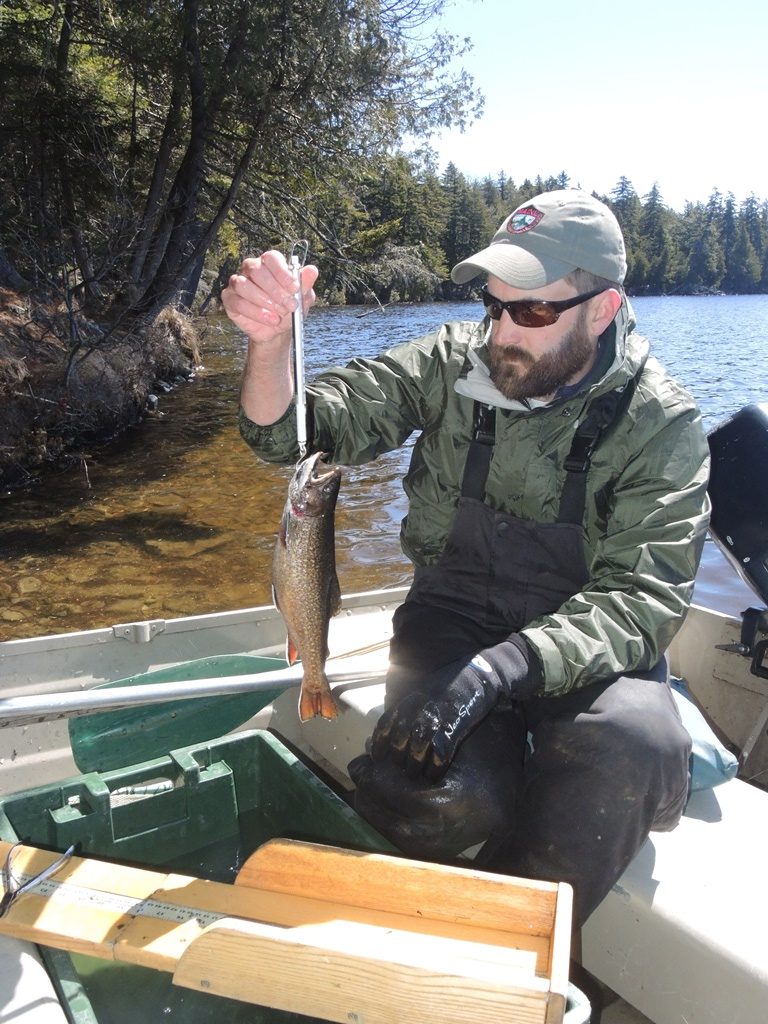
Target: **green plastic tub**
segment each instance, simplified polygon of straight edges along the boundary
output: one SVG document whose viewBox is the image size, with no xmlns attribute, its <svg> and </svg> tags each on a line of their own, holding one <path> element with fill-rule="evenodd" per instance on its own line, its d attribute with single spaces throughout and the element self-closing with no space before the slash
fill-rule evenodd
<svg viewBox="0 0 768 1024">
<path fill-rule="evenodd" d="M 126 768 L 84 774 L 57 784 L 17 793 L 0 800 L 0 838 L 63 851 L 74 843 L 78 855 L 103 857 L 126 863 L 165 868 L 220 881 L 232 881 L 240 865 L 264 840 L 279 837 L 329 843 L 360 849 L 386 851 L 393 848 L 270 732 L 252 731 L 174 750 L 169 755 Z M 127 1024 L 182 1021 L 186 1024 L 292 1024 L 311 1020 L 306 1017 L 173 987 L 170 974 L 56 951 L 42 951 L 71 1020 L 77 1024 Z"/>
</svg>

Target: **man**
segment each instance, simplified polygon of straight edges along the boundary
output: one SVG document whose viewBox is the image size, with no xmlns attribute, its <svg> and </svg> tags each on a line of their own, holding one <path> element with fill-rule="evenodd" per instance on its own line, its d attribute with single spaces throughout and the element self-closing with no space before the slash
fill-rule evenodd
<svg viewBox="0 0 768 1024">
<path fill-rule="evenodd" d="M 664 653 L 687 611 L 708 520 L 706 441 L 695 404 L 648 354 L 648 343 L 635 333 L 622 286 L 627 266 L 620 227 L 608 207 L 578 189 L 539 194 L 508 216 L 485 249 L 454 267 L 451 278 L 460 284 L 486 273 L 484 322 L 446 324 L 434 334 L 322 376 L 308 388 L 308 433 L 312 447 L 347 465 L 370 460 L 420 430 L 404 485 L 410 501 L 401 541 L 416 570 L 407 599 L 395 614 L 385 709 L 372 738 L 371 752 L 350 764 L 359 811 L 407 854 L 447 859 L 478 843 L 477 863 L 510 874 L 572 883 L 575 925 L 584 923 L 653 829 L 673 829 L 686 803 L 690 744 L 669 691 Z M 283 257 L 271 252 L 245 263 L 222 296 L 228 315 L 250 336 L 240 425 L 246 441 L 265 459 L 288 462 L 297 456 L 289 351 L 293 285 Z M 309 306 L 317 270 L 305 267 L 303 285 Z"/>
</svg>

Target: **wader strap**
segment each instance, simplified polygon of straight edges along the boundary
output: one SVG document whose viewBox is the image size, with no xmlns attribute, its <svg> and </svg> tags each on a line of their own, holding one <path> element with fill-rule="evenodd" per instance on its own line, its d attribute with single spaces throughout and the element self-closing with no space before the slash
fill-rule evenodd
<svg viewBox="0 0 768 1024">
<path fill-rule="evenodd" d="M 576 430 L 569 453 L 563 464 L 567 472 L 559 509 L 558 522 L 582 525 L 586 502 L 587 475 L 594 452 L 605 433 L 620 417 L 628 406 L 635 388 L 636 377 L 622 388 L 616 389 L 601 396 L 591 404 L 584 419 Z"/>
<path fill-rule="evenodd" d="M 475 401 L 473 411 L 473 433 L 465 465 L 461 491 L 462 497 L 474 498 L 482 502 L 495 441 L 496 408 Z"/>
<path fill-rule="evenodd" d="M 584 419 L 576 430 L 569 453 L 565 460 L 566 478 L 560 502 L 558 522 L 582 525 L 586 503 L 587 475 L 594 452 L 602 438 L 612 425 L 617 422 L 629 405 L 642 369 L 642 366 L 636 377 L 621 388 L 613 390 L 601 396 L 591 404 Z M 495 443 L 496 408 L 475 401 L 473 412 L 473 432 L 462 480 L 462 496 L 483 500 L 486 482 Z"/>
</svg>

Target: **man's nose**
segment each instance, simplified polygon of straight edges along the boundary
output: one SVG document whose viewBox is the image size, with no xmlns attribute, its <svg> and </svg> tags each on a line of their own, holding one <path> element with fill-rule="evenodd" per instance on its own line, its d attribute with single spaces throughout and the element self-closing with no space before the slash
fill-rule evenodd
<svg viewBox="0 0 768 1024">
<path fill-rule="evenodd" d="M 511 316 L 507 310 L 504 310 L 500 319 L 494 322 L 494 330 L 493 337 L 495 342 L 500 345 L 518 344 L 525 334 L 524 330 L 512 320 Z"/>
</svg>

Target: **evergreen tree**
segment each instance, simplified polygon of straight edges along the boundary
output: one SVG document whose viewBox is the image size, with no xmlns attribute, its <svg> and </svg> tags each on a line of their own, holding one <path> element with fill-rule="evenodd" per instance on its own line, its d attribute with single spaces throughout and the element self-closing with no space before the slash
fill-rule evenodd
<svg viewBox="0 0 768 1024">
<path fill-rule="evenodd" d="M 722 196 L 718 189 L 714 189 L 709 198 L 706 207 L 707 219 L 716 226 L 719 233 L 722 229 L 723 205 Z"/>
<path fill-rule="evenodd" d="M 688 271 L 685 282 L 686 289 L 690 291 L 713 291 L 719 289 L 725 268 L 725 262 L 716 224 L 708 216 L 705 207 L 701 204 L 689 204 L 684 212 L 682 220 L 682 231 L 683 243 L 688 253 Z"/>
<path fill-rule="evenodd" d="M 739 213 L 740 218 L 744 221 L 750 241 L 760 259 L 768 246 L 768 204 L 760 204 L 753 192 L 742 204 Z"/>
<path fill-rule="evenodd" d="M 735 238 L 732 245 L 723 280 L 723 286 L 729 293 L 753 293 L 758 290 L 761 277 L 762 269 L 759 257 L 751 240 L 744 219 L 739 218 L 735 228 Z"/>
<path fill-rule="evenodd" d="M 451 162 L 446 169 L 442 183 L 448 206 L 446 224 L 442 239 L 442 244 L 448 266 L 451 267 L 487 244 L 495 229 L 483 200 L 480 188 L 469 184 L 463 174 Z M 462 286 L 446 285 L 446 294 L 468 295 L 472 287 L 472 283 Z"/>
<path fill-rule="evenodd" d="M 645 282 L 648 272 L 647 261 L 641 257 L 640 232 L 640 221 L 642 210 L 641 202 L 630 180 L 623 175 L 610 194 L 609 203 L 619 222 L 624 236 L 627 253 L 627 275 L 625 284 L 628 289 L 639 287 Z"/>
<path fill-rule="evenodd" d="M 663 201 L 658 186 L 655 182 L 650 191 L 644 198 L 639 225 L 640 230 L 639 249 L 645 257 L 646 266 L 644 279 L 636 283 L 640 289 L 657 293 L 664 293 L 667 289 L 669 274 L 669 246 L 671 241 L 668 230 Z"/>
<path fill-rule="evenodd" d="M 483 180 L 482 187 L 482 196 L 485 204 L 489 211 L 497 209 L 501 200 L 499 185 L 489 176 Z"/>
</svg>

